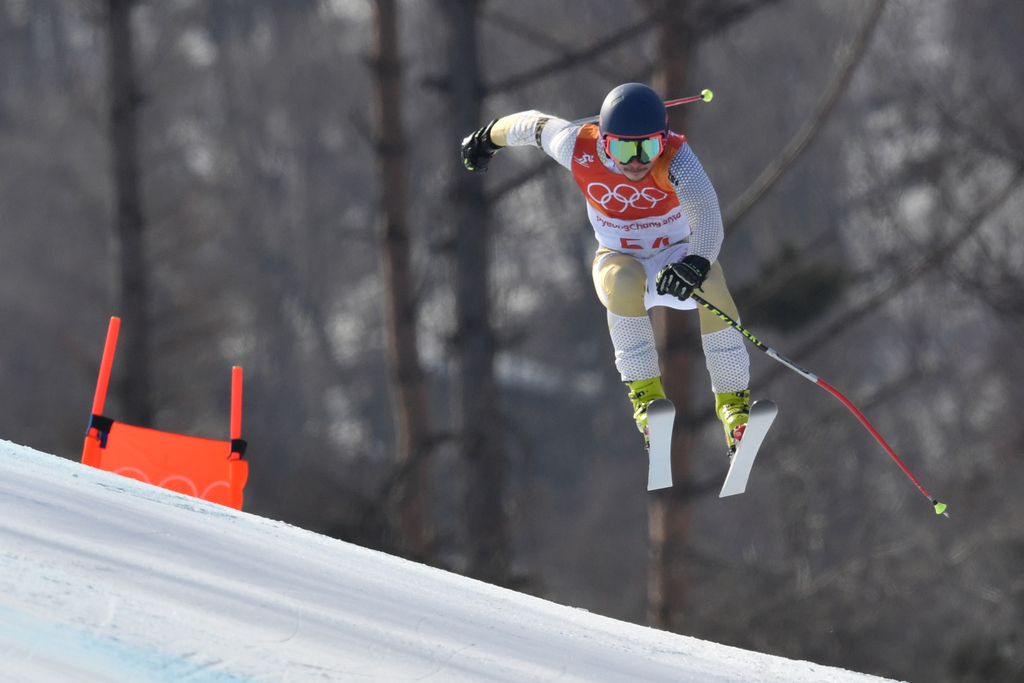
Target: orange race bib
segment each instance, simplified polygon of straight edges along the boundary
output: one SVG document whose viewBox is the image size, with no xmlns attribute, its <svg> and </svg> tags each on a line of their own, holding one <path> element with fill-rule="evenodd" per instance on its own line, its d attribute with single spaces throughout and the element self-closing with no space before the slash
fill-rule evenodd
<svg viewBox="0 0 1024 683">
<path fill-rule="evenodd" d="M 631 182 L 622 174 L 603 165 L 598 157 L 599 132 L 597 125 L 587 124 L 582 127 L 577 137 L 573 155 L 572 170 L 574 178 L 586 198 L 589 217 L 599 243 L 604 247 L 645 256 L 684 239 L 690 234 L 690 229 L 668 177 L 668 170 L 672 160 L 685 141 L 683 136 L 670 132 L 665 150 L 657 160 L 651 172 L 640 182 Z"/>
</svg>

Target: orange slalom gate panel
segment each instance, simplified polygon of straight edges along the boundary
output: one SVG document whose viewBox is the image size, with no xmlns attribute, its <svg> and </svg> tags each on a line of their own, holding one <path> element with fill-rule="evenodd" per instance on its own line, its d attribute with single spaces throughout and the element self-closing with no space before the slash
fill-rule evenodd
<svg viewBox="0 0 1024 683">
<path fill-rule="evenodd" d="M 100 435 L 87 437 L 83 463 L 163 488 L 241 510 L 243 499 L 243 491 L 248 475 L 248 463 L 232 453 L 230 458 L 231 442 L 206 439 L 143 428 L 115 422 L 110 426 L 103 447 Z"/>
<path fill-rule="evenodd" d="M 243 503 L 243 492 L 248 476 L 248 464 L 243 458 L 247 444 L 241 437 L 243 372 L 241 367 L 232 368 L 230 427 L 230 441 L 220 441 L 182 435 L 122 424 L 102 415 L 121 321 L 116 317 L 111 317 L 102 358 L 91 418 L 83 449 L 82 463 L 174 491 L 241 510 Z"/>
</svg>

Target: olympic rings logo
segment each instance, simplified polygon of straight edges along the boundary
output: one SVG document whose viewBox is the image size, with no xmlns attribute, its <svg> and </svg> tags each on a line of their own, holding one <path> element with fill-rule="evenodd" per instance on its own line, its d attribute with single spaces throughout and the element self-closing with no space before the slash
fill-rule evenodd
<svg viewBox="0 0 1024 683">
<path fill-rule="evenodd" d="M 618 184 L 613 189 L 603 183 L 596 182 L 588 185 L 587 193 L 591 199 L 603 208 L 612 212 L 622 212 L 629 208 L 644 210 L 651 209 L 668 196 L 666 192 L 653 187 L 646 187 L 639 189 L 634 186 L 625 184 Z"/>
</svg>

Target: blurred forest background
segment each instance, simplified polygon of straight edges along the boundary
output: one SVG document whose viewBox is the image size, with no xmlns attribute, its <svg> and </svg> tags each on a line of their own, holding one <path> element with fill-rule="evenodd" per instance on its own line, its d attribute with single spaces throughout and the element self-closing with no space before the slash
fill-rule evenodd
<svg viewBox="0 0 1024 683">
<path fill-rule="evenodd" d="M 1024 40 L 1024 2 L 1007 0 L 0 0 L 0 438 L 78 460 L 109 316 L 124 318 L 107 416 L 198 436 L 227 439 L 231 365 L 246 368 L 244 434 L 251 471 L 245 510 L 611 616 L 737 646 L 915 682 L 1024 680 L 1024 528 L 1021 405 L 1024 322 Z M 744 496 L 718 500 L 725 451 L 691 315 L 663 322 L 667 384 L 680 404 L 676 488 L 659 496 L 646 493 L 646 462 L 589 273 L 595 243 L 572 177 L 536 149 L 502 150 L 484 177 L 461 169 L 457 141 L 494 117 L 531 108 L 570 119 L 596 114 L 608 89 L 634 79 L 653 84 L 668 98 L 714 90 L 715 98 L 672 113 L 718 190 L 728 231 L 721 259 L 750 331 L 849 395 L 952 516 L 941 519 L 855 418 L 824 391 L 751 349 L 754 398 L 773 398 L 781 409 Z"/>
</svg>

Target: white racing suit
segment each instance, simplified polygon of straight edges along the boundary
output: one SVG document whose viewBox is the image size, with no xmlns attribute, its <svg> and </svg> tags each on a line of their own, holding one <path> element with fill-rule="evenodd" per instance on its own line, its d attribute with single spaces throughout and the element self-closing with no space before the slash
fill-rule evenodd
<svg viewBox="0 0 1024 683">
<path fill-rule="evenodd" d="M 497 145 L 539 147 L 572 173 L 586 200 L 589 218 L 600 246 L 594 260 L 593 277 L 598 296 L 607 309 L 616 365 L 624 382 L 661 376 L 648 309 L 658 305 L 681 309 L 696 308 L 695 302 L 655 293 L 655 278 L 659 270 L 693 252 L 713 264 L 701 295 L 735 320 L 740 320 L 717 259 L 724 235 L 717 193 L 684 137 L 670 132 L 665 149 L 643 181 L 631 182 L 620 172 L 602 148 L 596 124 L 576 125 L 532 110 L 501 118 L 493 127 L 491 137 Z M 746 391 L 749 381 L 749 358 L 741 334 L 709 311 L 699 307 L 702 344 L 714 393 Z"/>
</svg>

